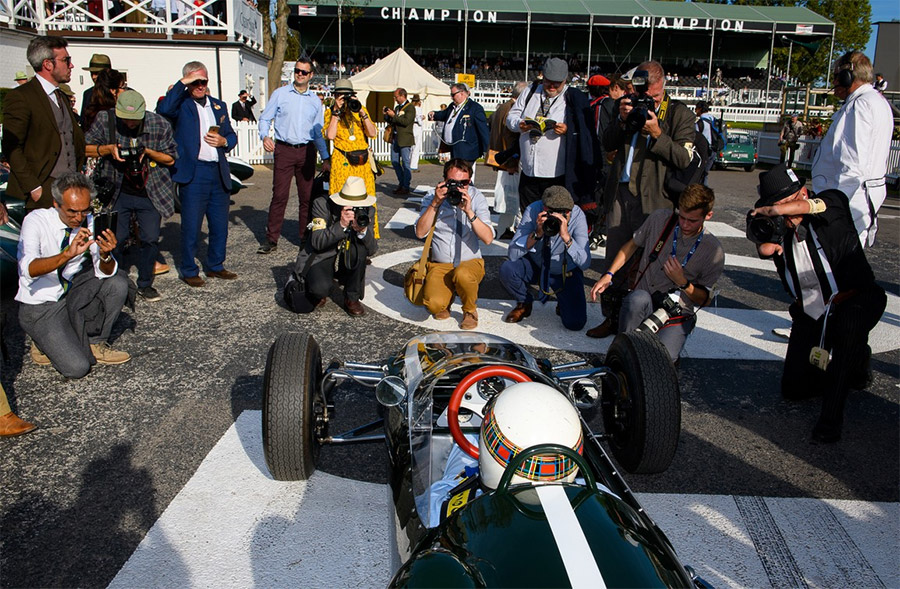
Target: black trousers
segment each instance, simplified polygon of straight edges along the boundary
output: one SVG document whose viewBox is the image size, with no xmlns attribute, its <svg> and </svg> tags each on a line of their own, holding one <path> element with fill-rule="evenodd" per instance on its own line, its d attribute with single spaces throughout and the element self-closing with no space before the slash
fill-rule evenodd
<svg viewBox="0 0 900 589">
<path fill-rule="evenodd" d="M 565 175 L 553 178 L 533 177 L 528 176 L 524 173 L 520 173 L 519 188 L 519 200 L 520 212 L 524 212 L 525 208 L 535 202 L 542 199 L 543 192 L 550 186 L 565 186 Z"/>
<path fill-rule="evenodd" d="M 357 302 L 362 298 L 366 265 L 365 248 L 359 247 L 357 252 L 350 256 L 349 262 L 345 251 L 338 251 L 337 261 L 333 258 L 312 264 L 306 275 L 307 289 L 307 296 L 314 305 L 329 295 L 335 277 L 344 289 L 344 295 L 347 300 Z"/>
<path fill-rule="evenodd" d="M 791 304 L 790 313 L 793 321 L 781 384 L 783 397 L 794 400 L 823 396 L 822 411 L 815 429 L 829 433 L 840 433 L 843 421 L 844 406 L 851 384 L 865 378 L 866 364 L 870 353 L 867 343 L 869 333 L 878 322 L 886 306 L 886 295 L 882 288 L 874 284 L 861 290 L 854 296 L 838 304 L 833 304 L 831 314 L 827 321 L 824 347 L 831 350 L 831 360 L 825 372 L 809 363 L 810 350 L 819 345 L 824 319 L 813 320 L 803 313 L 798 303 Z"/>
</svg>

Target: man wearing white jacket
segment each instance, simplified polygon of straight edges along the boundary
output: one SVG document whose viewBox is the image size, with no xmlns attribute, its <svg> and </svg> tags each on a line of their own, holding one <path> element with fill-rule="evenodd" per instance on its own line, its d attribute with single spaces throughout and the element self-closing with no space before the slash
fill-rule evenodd
<svg viewBox="0 0 900 589">
<path fill-rule="evenodd" d="M 812 171 L 812 191 L 818 193 L 830 189 L 837 189 L 849 196 L 852 217 L 863 247 L 870 247 L 874 242 L 877 226 L 877 213 L 886 196 L 885 176 L 893 128 L 893 117 L 889 103 L 872 87 L 873 71 L 870 60 L 861 52 L 853 51 L 842 56 L 835 62 L 833 79 L 835 96 L 845 101 L 842 107 L 835 113 L 831 126 L 822 140 L 814 161 Z"/>
</svg>

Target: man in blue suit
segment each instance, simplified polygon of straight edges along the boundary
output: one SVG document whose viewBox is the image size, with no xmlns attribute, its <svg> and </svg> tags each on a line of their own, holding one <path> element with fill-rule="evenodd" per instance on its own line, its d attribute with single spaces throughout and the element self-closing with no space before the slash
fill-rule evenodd
<svg viewBox="0 0 900 589">
<path fill-rule="evenodd" d="M 238 142 L 230 122 L 227 104 L 208 95 L 209 76 L 206 66 L 200 62 L 192 61 L 183 66 L 183 78 L 175 83 L 158 105 L 157 112 L 170 120 L 173 124 L 178 156 L 173 167 L 173 179 L 180 187 L 182 224 L 181 231 L 181 279 L 191 287 L 201 287 L 205 284 L 195 260 L 198 238 L 204 214 L 207 219 L 209 235 L 206 276 L 229 280 L 237 278 L 237 274 L 224 268 L 227 238 L 231 180 L 226 155 Z"/>
<path fill-rule="evenodd" d="M 442 140 L 451 147 L 451 157 L 465 160 L 474 168 L 474 162 L 486 152 L 490 139 L 490 135 L 484 110 L 482 106 L 473 100 L 469 99 L 469 90 L 465 84 L 459 83 L 451 86 L 451 94 L 452 104 L 447 108 L 441 111 L 432 111 L 429 116 L 431 120 L 444 122 Z"/>
</svg>

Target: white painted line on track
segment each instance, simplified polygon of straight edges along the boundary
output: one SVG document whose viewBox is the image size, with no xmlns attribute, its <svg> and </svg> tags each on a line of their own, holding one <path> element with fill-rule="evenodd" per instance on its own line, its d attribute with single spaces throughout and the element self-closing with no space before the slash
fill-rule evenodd
<svg viewBox="0 0 900 589">
<path fill-rule="evenodd" d="M 264 462 L 259 411 L 244 411 L 207 456 L 191 480 L 180 491 L 109 586 L 114 588 L 153 587 L 267 587 L 341 588 L 386 586 L 389 579 L 388 524 L 388 492 L 386 486 L 344 479 L 319 472 L 306 482 L 277 482 L 270 478 Z"/>
<path fill-rule="evenodd" d="M 772 328 L 790 326 L 788 311 L 712 308 L 703 309 L 698 315 L 698 323 L 682 351 L 682 357 L 714 359 L 781 360 L 785 355 L 788 342 L 772 334 Z M 583 352 L 605 352 L 613 338 L 600 340 L 588 338 L 584 331 L 604 321 L 600 304 L 588 304 L 585 330 L 574 332 L 563 329 L 555 312 L 556 302 L 552 300 L 547 304 L 535 303 L 532 315 L 517 325 L 501 321 L 514 305 L 512 300 L 478 299 L 479 331 L 496 334 L 523 345 Z M 392 252 L 372 258 L 372 267 L 367 272 L 365 305 L 373 311 L 397 320 L 418 325 L 427 330 L 457 330 L 463 315 L 458 301 L 451 310 L 452 318 L 444 321 L 434 320 L 424 307 L 414 307 L 405 297 L 401 288 L 385 281 L 384 272 L 398 265 L 415 261 L 421 254 L 421 246 Z M 900 298 L 888 293 L 888 306 L 882 319 L 869 335 L 869 343 L 874 353 L 896 349 L 900 343 Z M 497 241 L 481 250 L 484 256 L 506 256 L 507 243 Z M 726 262 L 766 263 L 766 270 L 774 270 L 771 262 L 738 256 L 726 256 Z"/>
<path fill-rule="evenodd" d="M 260 429 L 261 411 L 244 411 L 203 461 L 196 473 L 168 507 L 109 586 L 115 588 L 148 587 L 382 587 L 390 580 L 388 486 L 349 480 L 318 472 L 309 481 L 286 483 L 272 480 L 265 469 Z M 801 498 L 754 498 L 714 495 L 640 493 L 638 499 L 674 545 L 680 559 L 716 587 L 782 587 L 785 577 L 762 560 L 775 553 L 792 565 L 791 570 L 810 587 L 899 587 L 900 575 L 895 559 L 900 547 L 900 504 Z"/>
</svg>

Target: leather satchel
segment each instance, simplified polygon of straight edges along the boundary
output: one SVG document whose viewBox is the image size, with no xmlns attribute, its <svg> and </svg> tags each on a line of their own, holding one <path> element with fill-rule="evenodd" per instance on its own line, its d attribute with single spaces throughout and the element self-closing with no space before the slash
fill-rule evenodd
<svg viewBox="0 0 900 589">
<path fill-rule="evenodd" d="M 424 290 L 427 266 L 427 261 L 435 228 L 433 224 L 428 235 L 419 260 L 412 264 L 405 276 L 404 281 L 404 294 L 411 303 L 417 306 L 424 306 Z M 437 215 L 435 215 L 435 223 L 437 219 Z"/>
<path fill-rule="evenodd" d="M 394 135 L 394 130 L 393 125 L 388 124 L 386 127 L 383 134 L 383 140 L 388 144 L 392 143 Z"/>
</svg>

